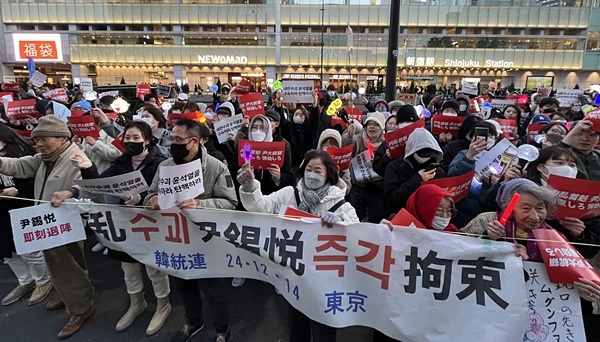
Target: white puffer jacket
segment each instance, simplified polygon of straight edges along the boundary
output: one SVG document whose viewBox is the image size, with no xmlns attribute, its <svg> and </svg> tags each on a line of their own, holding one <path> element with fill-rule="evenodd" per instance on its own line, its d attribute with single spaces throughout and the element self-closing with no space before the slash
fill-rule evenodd
<svg viewBox="0 0 600 342">
<path fill-rule="evenodd" d="M 253 180 L 255 190 L 251 192 L 247 192 L 240 188 L 240 198 L 243 205 L 249 212 L 256 212 L 271 213 L 275 214 L 279 213 L 281 206 L 286 205 L 294 208 L 298 208 L 293 186 L 289 186 L 282 189 L 269 195 L 265 196 L 261 193 L 260 184 L 257 180 Z M 340 179 L 336 185 L 329 188 L 328 192 L 314 210 L 312 214 L 320 216 L 342 200 L 343 200 L 346 193 L 346 184 Z M 346 223 L 355 223 L 359 221 L 354 208 L 350 203 L 346 202 L 334 212 L 337 215 Z M 303 183 L 300 179 L 297 186 L 301 201 L 302 199 L 302 191 Z"/>
</svg>

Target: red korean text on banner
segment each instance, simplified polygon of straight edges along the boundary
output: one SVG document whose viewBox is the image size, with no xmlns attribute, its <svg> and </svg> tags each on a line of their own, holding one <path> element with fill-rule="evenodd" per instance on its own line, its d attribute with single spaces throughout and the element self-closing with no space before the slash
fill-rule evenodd
<svg viewBox="0 0 600 342">
<path fill-rule="evenodd" d="M 86 111 L 84 110 L 71 110 L 71 117 L 78 117 L 84 115 Z"/>
<path fill-rule="evenodd" d="M 548 182 L 548 187 L 554 191 L 557 202 L 557 211 L 554 213 L 553 218 L 561 220 L 567 217 L 579 218 L 580 219 L 600 216 L 600 181 L 596 181 L 568 178 L 555 175 L 550 175 Z"/>
<path fill-rule="evenodd" d="M 409 227 L 414 227 L 423 229 L 427 228 L 403 207 L 393 218 L 391 222 L 394 226 Z"/>
<path fill-rule="evenodd" d="M 332 116 L 334 117 L 331 117 L 331 125 L 330 123 L 331 128 L 335 128 L 335 126 L 339 125 L 344 129 L 346 129 L 348 127 L 346 123 L 340 118 L 336 116 Z"/>
<path fill-rule="evenodd" d="M 258 93 L 250 93 L 252 94 L 243 95 L 238 97 L 238 102 L 242 111 L 244 115 L 249 117 L 251 121 L 251 119 L 260 114 L 265 115 L 264 104 L 262 98 L 262 94 Z"/>
<path fill-rule="evenodd" d="M 348 115 L 348 119 L 350 120 L 354 120 L 362 123 L 362 119 L 363 113 L 359 108 L 354 107 L 344 106 L 345 107 L 341 107 L 345 110 Z"/>
<path fill-rule="evenodd" d="M 246 143 L 250 145 L 252 152 L 251 166 L 255 169 L 260 169 L 265 170 L 271 166 L 271 164 L 276 164 L 280 169 L 283 165 L 285 157 L 285 150 L 286 146 L 284 141 L 274 142 L 261 142 L 245 140 L 238 140 L 238 164 L 241 168 L 245 163 L 243 149 Z"/>
<path fill-rule="evenodd" d="M 123 137 L 123 133 L 121 133 L 112 141 L 112 145 L 116 147 L 117 149 L 123 153 L 126 151 L 126 150 L 122 142 Z"/>
<path fill-rule="evenodd" d="M 11 97 L 11 101 L 15 100 L 14 99 L 14 94 L 11 92 L 0 92 L 0 99 L 4 96 L 9 96 Z M 0 106 L 3 106 L 3 102 L 1 100 L 0 102 Z"/>
<path fill-rule="evenodd" d="M 64 89 L 62 88 L 56 88 L 58 89 L 53 89 L 47 92 L 42 94 L 44 97 L 53 100 L 65 103 L 68 103 L 69 101 L 68 97 Z"/>
<path fill-rule="evenodd" d="M 588 279 L 600 285 L 600 276 L 593 267 L 566 239 L 561 233 L 553 229 L 536 229 L 532 231 L 537 243 L 545 265 L 550 281 L 556 283 L 572 284 L 582 278 Z"/>
<path fill-rule="evenodd" d="M 475 170 L 471 172 L 460 176 L 435 179 L 422 183 L 425 184 L 433 184 L 438 186 L 448 192 L 451 196 L 455 203 L 467 197 L 469 192 L 472 181 L 475 174 Z"/>
<path fill-rule="evenodd" d="M 514 119 L 500 119 L 494 118 L 493 120 L 499 123 L 500 126 L 503 133 L 503 137 L 505 137 L 512 141 L 514 138 L 515 133 L 518 126 L 517 121 Z"/>
<path fill-rule="evenodd" d="M 136 87 L 136 97 L 144 97 L 144 96 L 152 93 L 150 85 L 146 84 L 137 84 Z"/>
<path fill-rule="evenodd" d="M 23 141 L 29 145 L 32 146 L 34 145 L 31 136 L 32 130 L 20 130 L 12 128 L 10 129 Z"/>
<path fill-rule="evenodd" d="M 288 206 L 283 205 L 281 209 L 280 214 L 279 216 L 298 219 L 301 218 L 319 218 L 321 217 L 315 215 L 295 208 Z"/>
<path fill-rule="evenodd" d="M 100 137 L 97 124 L 96 123 L 93 116 L 89 115 L 82 116 L 76 117 L 71 116 L 67 118 L 71 129 L 75 135 L 82 139 L 86 137 L 90 137 L 98 139 Z"/>
<path fill-rule="evenodd" d="M 177 113 L 172 113 L 168 114 L 168 118 L 170 127 L 172 128 L 179 120 L 186 119 L 197 120 L 197 113 L 195 112 L 188 112 L 190 113 L 185 113 L 181 114 Z"/>
<path fill-rule="evenodd" d="M 393 160 L 404 152 L 406 146 L 406 142 L 411 133 L 416 129 L 425 127 L 425 123 L 424 118 L 422 118 L 416 122 L 415 122 L 408 126 L 403 127 L 391 132 L 385 133 L 384 137 L 390 151 L 390 155 Z"/>
<path fill-rule="evenodd" d="M 6 111 L 6 113 L 9 118 L 13 118 L 17 120 L 25 119 L 31 117 L 38 118 L 42 115 L 38 112 L 35 107 L 36 99 L 29 99 L 25 100 L 13 101 L 9 102 Z"/>
<path fill-rule="evenodd" d="M 354 146 L 354 144 L 352 144 L 342 148 L 338 148 L 332 147 L 327 148 L 326 152 L 331 155 L 334 160 L 336 165 L 340 172 L 344 171 L 348 169 L 352 158 L 352 154 Z"/>
<path fill-rule="evenodd" d="M 454 137 L 456 137 L 460 128 L 467 117 L 463 116 L 453 116 L 437 115 L 433 115 L 431 121 L 431 133 L 434 135 L 446 134 L 450 134 Z"/>
<path fill-rule="evenodd" d="M 241 95 L 249 94 L 250 93 L 251 83 L 248 81 L 244 79 L 237 84 L 235 88 L 235 93 Z"/>
<path fill-rule="evenodd" d="M 535 136 L 540 134 L 540 131 L 547 125 L 545 124 L 529 124 L 527 127 L 527 135 L 528 141 L 529 143 L 534 142 L 534 140 Z"/>
</svg>

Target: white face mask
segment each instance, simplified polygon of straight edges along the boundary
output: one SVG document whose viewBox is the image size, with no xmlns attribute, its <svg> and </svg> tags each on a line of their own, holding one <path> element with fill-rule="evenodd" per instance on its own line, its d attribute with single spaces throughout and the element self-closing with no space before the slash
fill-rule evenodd
<svg viewBox="0 0 600 342">
<path fill-rule="evenodd" d="M 489 138 L 488 137 L 487 145 L 486 149 L 490 149 L 491 148 L 495 145 L 496 141 L 495 139 Z"/>
<path fill-rule="evenodd" d="M 390 126 L 386 126 L 386 132 L 391 132 L 396 130 L 400 127 L 394 126 L 388 125 Z"/>
<path fill-rule="evenodd" d="M 548 177 L 551 175 L 555 175 L 570 178 L 572 179 L 577 178 L 576 177 L 578 170 L 576 167 L 571 167 L 567 165 L 564 165 L 560 166 L 545 166 L 548 170 Z"/>
<path fill-rule="evenodd" d="M 425 157 L 427 158 L 420 157 L 416 152 L 415 154 L 414 152 L 413 157 L 417 163 L 422 164 L 424 164 L 432 158 L 429 157 Z"/>
<path fill-rule="evenodd" d="M 385 106 L 379 106 L 374 109 L 379 112 L 383 112 L 387 111 L 387 110 Z"/>
<path fill-rule="evenodd" d="M 309 189 L 314 190 L 319 188 L 325 185 L 326 180 L 324 176 L 318 173 L 314 172 L 310 172 L 306 171 L 303 180 L 305 186 Z"/>
<path fill-rule="evenodd" d="M 141 120 L 143 121 L 151 127 L 153 127 L 154 126 L 153 121 L 153 119 L 151 118 L 142 118 Z"/>
<path fill-rule="evenodd" d="M 261 141 L 259 142 L 265 141 L 266 135 L 266 133 L 260 130 L 259 130 L 255 132 L 251 132 L 252 136 L 252 140 L 255 141 Z"/>
<path fill-rule="evenodd" d="M 305 121 L 305 119 L 299 116 L 294 116 L 293 118 L 293 122 L 296 124 L 303 124 Z"/>
<path fill-rule="evenodd" d="M 330 96 L 328 97 L 335 97 L 333 96 L 337 93 L 334 91 L 329 91 L 326 93 Z"/>
<path fill-rule="evenodd" d="M 463 112 L 467 110 L 467 105 L 460 105 L 459 109 L 462 113 Z"/>
<path fill-rule="evenodd" d="M 446 218 L 438 216 L 434 216 L 432 223 L 432 228 L 436 229 L 437 230 L 444 230 L 450 223 L 451 218 Z"/>
</svg>

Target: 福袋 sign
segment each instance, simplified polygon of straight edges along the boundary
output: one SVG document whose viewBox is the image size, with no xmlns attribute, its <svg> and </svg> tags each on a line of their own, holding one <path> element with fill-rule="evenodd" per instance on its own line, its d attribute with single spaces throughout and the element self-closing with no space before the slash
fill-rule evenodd
<svg viewBox="0 0 600 342">
<path fill-rule="evenodd" d="M 32 34 L 26 34 L 16 33 L 12 35 L 15 57 L 15 61 L 27 62 L 29 57 L 33 58 L 36 62 L 58 62 L 63 61 L 61 38 L 60 34 L 42 34 L 38 33 Z"/>
<path fill-rule="evenodd" d="M 307 222 L 267 215 L 206 209 L 180 211 L 176 208 L 162 211 L 96 205 L 90 206 L 89 225 L 106 247 L 126 252 L 137 260 L 170 275 L 185 279 L 224 277 L 240 277 L 253 278 L 273 284 L 290 304 L 312 319 L 333 327 L 359 325 L 370 326 L 393 338 L 405 341 L 522 341 L 528 322 L 526 292 L 522 262 L 515 254 L 513 244 L 472 238 L 423 229 L 397 228 L 392 232 L 380 225 L 360 223 L 360 227 L 336 225 L 331 229 L 322 227 L 320 222 Z"/>
</svg>

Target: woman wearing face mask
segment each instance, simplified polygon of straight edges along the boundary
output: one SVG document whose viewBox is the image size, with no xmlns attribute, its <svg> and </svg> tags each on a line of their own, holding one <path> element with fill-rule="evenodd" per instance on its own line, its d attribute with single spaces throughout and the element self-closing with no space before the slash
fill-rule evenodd
<svg viewBox="0 0 600 342">
<path fill-rule="evenodd" d="M 167 127 L 167 121 L 163 114 L 162 110 L 152 106 L 145 105 L 142 109 L 142 120 L 148 124 L 151 128 L 154 137 L 156 141 L 156 146 L 158 149 L 159 154 L 166 158 L 170 158 L 170 150 L 171 142 L 169 138 L 169 132 L 166 127 Z"/>
<path fill-rule="evenodd" d="M 298 168 L 302 161 L 306 152 L 316 147 L 315 136 L 318 129 L 319 119 L 318 115 L 313 117 L 313 113 L 309 113 L 304 106 L 300 106 L 295 109 L 292 118 L 292 123 L 287 125 L 288 129 L 284 137 L 289 141 L 292 153 L 292 167 L 294 170 Z"/>
<path fill-rule="evenodd" d="M 473 127 L 479 122 L 483 120 L 476 116 L 468 116 L 462 124 L 457 134 L 457 137 L 445 145 L 443 147 L 443 158 L 440 163 L 442 168 L 447 171 L 452 161 L 460 151 L 468 149 L 470 144 L 473 138 L 469 135 L 473 129 Z"/>
<path fill-rule="evenodd" d="M 100 174 L 95 164 L 90 161 L 84 154 L 78 154 L 71 158 L 74 164 L 80 168 L 83 179 L 105 178 L 140 170 L 147 184 L 151 184 L 161 162 L 165 160 L 158 153 L 150 126 L 142 121 L 137 120 L 127 124 L 124 128 L 122 143 L 127 150 L 120 157 L 116 158 L 110 167 Z M 122 331 L 128 328 L 138 316 L 145 312 L 148 305 L 144 298 L 143 285 L 142 265 L 126 253 L 109 250 L 108 255 L 121 262 L 124 273 L 124 279 L 130 299 L 130 307 L 118 322 L 116 326 L 116 331 Z M 171 310 L 169 299 L 170 287 L 167 275 L 150 267 L 146 266 L 146 272 L 152 282 L 155 295 L 157 299 L 157 308 L 146 331 L 147 335 L 153 335 L 163 326 Z M 121 196 L 121 204 L 134 206 L 141 204 L 146 194 Z"/>
<path fill-rule="evenodd" d="M 368 112 L 389 112 L 389 108 L 388 103 L 384 100 L 380 100 L 376 101 L 373 105 L 366 97 L 361 97 L 361 100 L 365 106 Z"/>
<path fill-rule="evenodd" d="M 289 186 L 269 195 L 262 195 L 260 184 L 254 177 L 255 174 L 249 164 L 244 165 L 238 174 L 237 178 L 241 186 L 239 191 L 242 204 L 249 212 L 259 212 L 277 214 L 283 205 L 299 209 L 321 217 L 324 224 L 330 225 L 340 223 L 355 223 L 359 221 L 355 211 L 351 204 L 344 200 L 346 184 L 339 179 L 336 165 L 331 156 L 324 151 L 311 150 L 307 153 L 299 170 L 300 177 L 296 186 Z M 313 321 L 289 305 L 291 320 L 289 341 L 310 341 L 312 335 L 313 341 L 318 342 L 336 341 L 336 329 Z"/>
<path fill-rule="evenodd" d="M 364 128 L 355 123 L 350 124 L 348 128 L 342 136 L 342 146 L 347 146 L 354 143 L 353 156 L 354 157 L 370 149 L 373 153 L 373 170 L 375 170 L 386 154 L 387 148 L 384 139 L 385 117 L 380 113 L 376 112 L 369 115 L 365 121 Z M 356 208 L 358 216 L 362 222 L 367 217 L 369 222 L 376 223 L 380 222 L 383 217 L 383 207 L 382 184 L 382 180 L 366 181 L 359 181 L 355 178 L 353 166 L 351 165 L 349 171 L 352 182 L 351 195 L 351 199 L 352 205 Z"/>
<path fill-rule="evenodd" d="M 423 128 L 417 128 L 409 137 L 406 142 L 406 148 L 404 154 L 398 157 L 391 162 L 386 169 L 383 185 L 385 205 L 385 217 L 395 214 L 401 209 L 405 207 L 408 199 L 421 185 L 422 182 L 437 178 L 445 177 L 445 172 L 438 164 L 442 158 L 442 151 L 439 145 L 431 133 Z"/>
<path fill-rule="evenodd" d="M 464 95 L 461 95 L 457 96 L 456 100 L 459 104 L 459 111 L 458 116 L 469 116 L 468 108 L 469 106 L 470 100 L 468 96 Z"/>
<path fill-rule="evenodd" d="M 318 141 L 317 146 L 317 150 L 327 151 L 328 148 L 340 148 L 341 146 L 342 138 L 340 134 L 337 130 L 331 129 L 325 129 L 321 134 Z M 339 177 L 343 180 L 346 185 L 346 195 L 350 194 L 352 184 L 348 169 L 343 171 L 339 171 Z"/>
<path fill-rule="evenodd" d="M 436 185 L 425 183 L 416 190 L 409 198 L 406 205 L 406 210 L 411 214 L 428 229 L 432 229 L 442 231 L 450 231 L 457 232 L 458 230 L 454 225 L 450 223 L 451 218 L 456 214 L 455 204 L 448 192 Z"/>
</svg>

